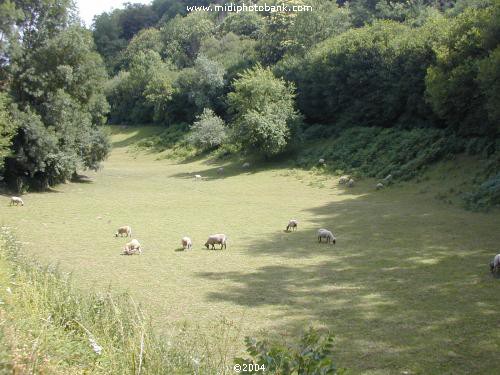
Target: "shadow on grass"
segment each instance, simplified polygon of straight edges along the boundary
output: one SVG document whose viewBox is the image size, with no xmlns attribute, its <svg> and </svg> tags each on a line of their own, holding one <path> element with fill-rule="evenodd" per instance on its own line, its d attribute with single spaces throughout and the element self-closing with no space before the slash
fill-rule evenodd
<svg viewBox="0 0 500 375">
<path fill-rule="evenodd" d="M 156 126 L 151 126 L 147 125 L 143 126 L 138 126 L 115 125 L 111 126 L 108 126 L 111 135 L 118 135 L 125 136 L 125 138 L 119 141 L 112 142 L 112 148 L 121 148 L 125 147 L 130 146 L 146 138 L 160 133 L 166 129 L 164 127 Z"/>
<path fill-rule="evenodd" d="M 328 325 L 338 337 L 340 357 L 347 362 L 340 364 L 359 370 L 374 369 L 397 373 L 405 369 L 425 373 L 486 373 L 492 368 L 488 360 L 498 349 L 497 336 L 492 328 L 500 324 L 496 317 L 500 307 L 497 282 L 489 275 L 489 250 L 475 241 L 479 227 L 474 225 L 457 228 L 449 224 L 450 218 L 429 206 L 419 204 L 418 199 L 402 205 L 399 201 L 365 196 L 312 208 L 317 226 L 332 229 L 338 241 L 336 246 L 316 243 L 316 229 L 300 230 L 285 235 L 277 229 L 276 234 L 267 239 L 256 241 L 248 247 L 256 255 L 282 258 L 279 264 L 264 266 L 251 271 L 205 272 L 197 274 L 199 278 L 215 281 L 231 281 L 230 286 L 207 294 L 208 301 L 223 301 L 249 308 L 267 307 L 272 309 L 272 321 L 279 322 L 273 326 L 277 332 L 295 333 L 311 323 Z M 303 264 L 297 263 L 297 259 L 305 259 Z M 491 244 L 500 239 L 491 239 Z"/>
</svg>

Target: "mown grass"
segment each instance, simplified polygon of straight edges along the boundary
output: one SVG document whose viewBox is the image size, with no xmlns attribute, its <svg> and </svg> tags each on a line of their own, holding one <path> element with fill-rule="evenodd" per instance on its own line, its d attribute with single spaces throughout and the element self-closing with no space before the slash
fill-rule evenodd
<svg viewBox="0 0 500 375">
<path fill-rule="evenodd" d="M 160 129 L 113 127 L 112 134 L 114 149 L 103 170 L 90 176 L 93 182 L 62 185 L 50 193 L 26 194 L 24 207 L 8 207 L 8 196 L 0 197 L 0 222 L 13 227 L 27 254 L 43 263 L 58 263 L 61 270 L 71 271 L 81 290 L 104 291 L 111 285 L 114 290 L 126 291 L 154 317 L 153 323 L 159 332 L 167 331 L 171 322 L 199 326 L 200 333 L 225 316 L 235 323 L 242 335 L 263 333 L 292 336 L 306 325 L 327 326 L 336 334 L 337 363 L 355 373 L 376 374 L 424 373 L 489 374 L 500 372 L 500 364 L 492 359 L 500 349 L 498 281 L 490 276 L 487 264 L 500 247 L 499 213 L 471 213 L 449 203 L 446 194 L 466 183 L 468 170 L 477 164 L 473 159 L 460 159 L 441 164 L 417 181 L 407 182 L 376 192 L 374 180 L 362 180 L 351 191 L 339 188 L 334 177 L 288 169 L 280 165 L 253 165 L 249 171 L 241 169 L 241 160 L 217 162 L 201 158 L 191 162 L 164 159 L 161 154 L 141 151 L 132 145 Z M 126 224 L 132 225 L 134 235 L 144 246 L 143 256 L 119 256 L 125 240 L 112 237 L 116 227 Z M 229 236 L 228 251 L 208 251 L 203 247 L 207 234 L 223 232 Z M 321 227 L 331 228 L 338 236 L 337 247 L 316 244 L 315 231 Z M 180 252 L 180 237 L 190 235 L 194 241 L 194 251 Z M 298 232 L 284 233 L 285 223 L 292 217 L 300 221 Z M 221 164 L 225 167 L 224 177 L 215 173 Z M 236 352 L 244 341 L 233 339 Z M 194 181 L 193 174 L 204 175 L 204 181 Z"/>
</svg>

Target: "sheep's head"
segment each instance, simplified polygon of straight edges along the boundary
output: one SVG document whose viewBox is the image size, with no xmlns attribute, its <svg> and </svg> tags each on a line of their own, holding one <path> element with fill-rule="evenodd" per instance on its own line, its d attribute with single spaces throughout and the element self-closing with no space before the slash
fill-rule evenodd
<svg viewBox="0 0 500 375">
<path fill-rule="evenodd" d="M 209 248 L 209 243 L 207 242 L 206 241 L 205 245 L 208 250 Z"/>
<path fill-rule="evenodd" d="M 494 263 L 492 262 L 490 262 L 490 272 L 493 272 L 494 270 Z"/>
<path fill-rule="evenodd" d="M 336 243 L 336 239 L 334 236 L 332 239 L 332 244 L 335 245 Z"/>
<path fill-rule="evenodd" d="M 118 232 L 116 232 L 114 236 L 117 237 L 118 237 Z"/>
</svg>

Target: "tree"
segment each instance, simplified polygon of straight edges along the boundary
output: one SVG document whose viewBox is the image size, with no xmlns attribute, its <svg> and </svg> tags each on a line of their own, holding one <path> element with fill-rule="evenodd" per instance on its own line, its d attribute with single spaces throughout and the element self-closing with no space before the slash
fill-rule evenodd
<svg viewBox="0 0 500 375">
<path fill-rule="evenodd" d="M 223 144 L 227 138 L 227 130 L 223 120 L 219 117 L 209 108 L 205 108 L 202 114 L 196 117 L 197 119 L 190 128 L 191 132 L 189 138 L 189 142 L 205 150 L 209 150 L 217 147 Z"/>
<path fill-rule="evenodd" d="M 135 56 L 141 52 L 146 53 L 149 51 L 153 51 L 161 54 L 163 49 L 163 45 L 161 39 L 161 35 L 159 30 L 154 28 L 149 28 L 142 30 L 135 35 L 129 43 L 126 48 L 122 53 L 120 65 L 123 69 L 128 69 L 131 62 Z"/>
<path fill-rule="evenodd" d="M 161 122 L 165 120 L 166 114 L 166 103 L 169 101 L 173 91 L 172 86 L 173 76 L 171 70 L 172 68 L 170 64 L 164 62 L 158 52 L 151 50 L 147 50 L 144 52 L 140 51 L 132 58 L 128 72 L 122 71 L 109 82 L 106 90 L 108 99 L 111 104 L 111 112 L 110 121 L 118 123 L 124 123 L 141 124 L 153 122 Z"/>
<path fill-rule="evenodd" d="M 109 13 L 105 12 L 95 17 L 93 23 L 93 36 L 97 50 L 103 58 L 107 69 L 109 73 L 116 72 L 120 66 L 120 53 L 127 47 L 127 41 L 122 34 L 122 29 L 119 20 L 119 14 L 117 10 Z"/>
<path fill-rule="evenodd" d="M 100 127 L 104 123 L 106 114 L 109 108 L 103 93 L 103 86 L 107 76 L 100 56 L 95 52 L 91 34 L 78 26 L 71 26 L 60 31 L 34 47 L 24 48 L 21 53 L 12 60 L 12 80 L 11 89 L 17 109 L 13 111 L 14 123 L 18 124 L 19 128 L 13 140 L 12 155 L 6 158 L 5 177 L 12 187 L 20 189 L 26 184 L 36 188 L 44 188 L 67 179 L 79 169 L 97 169 L 109 150 L 109 144 Z"/>
<path fill-rule="evenodd" d="M 203 40 L 201 45 L 199 54 L 205 56 L 209 59 L 222 65 L 226 71 L 226 81 L 231 82 L 239 72 L 251 67 L 257 62 L 256 41 L 252 39 L 244 38 L 232 33 L 229 33 L 219 38 L 211 36 Z"/>
<path fill-rule="evenodd" d="M 15 124 L 11 115 L 9 106 L 10 104 L 10 99 L 6 93 L 0 92 L 0 170 L 3 169 L 4 158 L 10 154 L 10 149 L 12 138 L 17 130 L 17 124 Z"/>
<path fill-rule="evenodd" d="M 228 33 L 233 33 L 237 35 L 258 39 L 263 29 L 265 24 L 265 20 L 262 16 L 255 12 L 240 12 L 238 13 L 231 13 L 225 17 L 221 25 L 222 31 L 227 34 Z"/>
<path fill-rule="evenodd" d="M 498 128 L 497 122 L 498 116 L 496 108 L 498 101 L 495 89 L 495 77 L 498 77 L 498 69 L 495 65 L 498 61 L 496 49 L 500 47 L 500 5 L 497 1 L 495 6 L 479 9 L 471 8 L 461 13 L 456 17 L 443 22 L 441 38 L 436 42 L 434 48 L 437 58 L 436 63 L 428 68 L 426 80 L 426 91 L 428 99 L 434 110 L 448 125 L 456 129 L 465 135 L 495 135 Z"/>
<path fill-rule="evenodd" d="M 193 65 L 199 50 L 202 40 L 209 35 L 215 30 L 215 24 L 208 12 L 192 12 L 185 17 L 177 16 L 173 19 L 169 21 L 160 29 L 162 36 L 163 43 L 165 47 L 164 56 L 174 62 L 180 68 L 188 67 Z"/>
<path fill-rule="evenodd" d="M 395 125 L 412 126 L 432 120 L 432 112 L 424 99 L 426 69 L 433 62 L 432 39 L 432 30 L 420 29 L 413 29 L 405 25 L 391 21 L 377 21 L 372 25 L 357 29 L 352 29 L 340 35 L 330 38 L 317 46 L 304 58 L 290 57 L 281 62 L 276 69 L 278 74 L 296 83 L 297 87 L 299 109 L 312 121 L 349 126 L 361 125 L 391 127 Z"/>
<path fill-rule="evenodd" d="M 274 76 L 270 69 L 257 66 L 253 69 L 244 71 L 234 83 L 234 91 L 228 95 L 229 106 L 234 118 L 234 126 L 236 139 L 246 148 L 262 151 L 267 156 L 277 155 L 284 150 L 290 137 L 293 126 L 299 120 L 300 116 L 294 108 L 294 86 Z"/>
</svg>

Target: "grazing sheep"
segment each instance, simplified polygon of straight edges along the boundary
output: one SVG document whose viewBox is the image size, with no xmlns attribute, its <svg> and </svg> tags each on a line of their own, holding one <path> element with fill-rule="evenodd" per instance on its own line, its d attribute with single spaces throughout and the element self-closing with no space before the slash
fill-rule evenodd
<svg viewBox="0 0 500 375">
<path fill-rule="evenodd" d="M 245 162 L 242 166 L 242 168 L 245 168 L 246 169 L 250 168 L 250 163 L 249 162 Z"/>
<path fill-rule="evenodd" d="M 385 188 L 383 187 L 385 186 L 381 183 L 377 183 L 376 188 L 378 190 Z"/>
<path fill-rule="evenodd" d="M 325 159 L 321 158 L 320 158 L 318 162 L 318 163 L 323 165 L 324 163 L 325 165 Z"/>
<path fill-rule="evenodd" d="M 322 228 L 318 230 L 318 242 L 320 242 L 321 243 L 323 238 L 325 238 L 327 243 L 333 242 L 332 243 L 332 244 L 336 245 L 336 238 L 331 231 Z"/>
<path fill-rule="evenodd" d="M 141 246 L 138 240 L 137 239 L 133 239 L 133 240 L 126 244 L 125 245 L 123 251 L 123 253 L 127 255 L 131 255 L 137 253 L 141 254 L 142 252 Z"/>
<path fill-rule="evenodd" d="M 355 182 L 352 178 L 350 179 L 349 180 L 346 185 L 348 187 L 353 187 L 355 183 Z"/>
<path fill-rule="evenodd" d="M 350 176 L 346 175 L 342 176 L 341 176 L 338 182 L 341 185 L 347 184 L 349 182 L 350 178 Z"/>
<path fill-rule="evenodd" d="M 222 167 L 218 168 L 217 172 L 220 176 L 221 175 L 224 173 L 224 169 L 225 168 Z"/>
<path fill-rule="evenodd" d="M 289 231 L 289 229 L 293 229 L 291 230 L 293 231 L 297 230 L 298 222 L 296 219 L 290 219 L 286 228 L 286 231 Z"/>
<path fill-rule="evenodd" d="M 24 203 L 22 199 L 23 198 L 13 196 L 10 201 L 10 205 L 14 205 L 18 206 L 20 203 L 22 207 L 23 205 L 24 207 Z"/>
<path fill-rule="evenodd" d="M 227 248 L 226 244 L 227 238 L 225 234 L 215 234 L 209 236 L 206 243 L 205 242 L 205 246 L 209 249 L 209 245 L 212 245 L 212 249 L 215 249 L 215 244 L 219 244 L 221 245 L 221 249 L 223 248 Z"/>
<path fill-rule="evenodd" d="M 500 271 L 500 254 L 498 254 L 494 257 L 493 261 L 490 262 L 490 271 L 495 273 L 499 271 Z"/>
<path fill-rule="evenodd" d="M 197 174 L 194 176 L 195 180 L 201 180 L 202 178 L 202 176 L 198 174 Z"/>
<path fill-rule="evenodd" d="M 119 228 L 118 229 L 116 233 L 115 232 L 115 237 L 118 237 L 120 234 L 120 238 L 121 236 L 122 238 L 124 233 L 126 237 L 131 237 L 132 231 L 130 226 L 123 226 Z"/>
<path fill-rule="evenodd" d="M 188 249 L 188 250 L 192 248 L 192 240 L 188 237 L 183 237 L 181 240 L 182 245 L 184 250 Z"/>
</svg>

